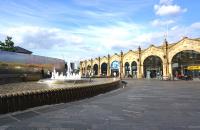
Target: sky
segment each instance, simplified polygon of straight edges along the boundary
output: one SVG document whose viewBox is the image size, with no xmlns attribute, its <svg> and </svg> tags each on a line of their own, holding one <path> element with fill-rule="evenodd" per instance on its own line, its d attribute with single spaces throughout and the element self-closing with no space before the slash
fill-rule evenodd
<svg viewBox="0 0 200 130">
<path fill-rule="evenodd" d="M 63 59 L 67 61 L 76 61 L 110 55 L 115 53 L 126 52 L 129 50 L 137 50 L 139 45 L 143 50 L 153 44 L 157 46 L 161 45 L 166 37 L 169 43 L 177 42 L 185 36 L 192 38 L 200 38 L 200 19 L 199 10 L 200 0 L 0 0 L 0 40 L 4 41 L 7 36 L 11 36 L 16 46 L 20 46 L 33 52 L 32 54 Z"/>
</svg>

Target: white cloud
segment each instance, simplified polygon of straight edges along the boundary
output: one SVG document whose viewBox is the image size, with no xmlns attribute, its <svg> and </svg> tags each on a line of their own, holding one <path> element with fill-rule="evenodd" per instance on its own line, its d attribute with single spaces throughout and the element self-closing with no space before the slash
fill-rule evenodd
<svg viewBox="0 0 200 130">
<path fill-rule="evenodd" d="M 4 36 L 8 35 L 13 37 L 16 44 L 21 46 L 32 51 L 36 54 L 65 59 L 78 60 L 84 59 L 89 57 L 92 58 L 107 55 L 108 53 L 112 54 L 116 52 L 119 53 L 121 49 L 124 51 L 130 50 L 128 49 L 136 50 L 139 45 L 143 48 L 147 47 L 151 44 L 157 45 L 161 45 L 163 41 L 165 32 L 167 30 L 157 28 L 153 29 L 147 26 L 134 23 L 118 22 L 117 23 L 107 26 L 102 27 L 98 26 L 91 26 L 79 28 L 80 29 L 65 30 L 57 28 L 47 28 L 36 26 L 25 26 L 13 27 L 1 29 L 2 34 L 0 34 Z M 169 42 L 175 42 L 179 40 L 184 36 L 193 37 L 199 36 L 198 30 L 199 30 L 200 25 L 199 21 L 188 26 L 183 26 L 175 25 L 169 29 L 168 36 Z M 171 21 L 166 21 L 157 20 L 158 24 L 174 23 Z M 1 40 L 5 39 L 0 39 Z"/>
<path fill-rule="evenodd" d="M 200 22 L 196 22 L 192 24 L 191 27 L 192 28 L 196 29 L 200 29 Z"/>
<path fill-rule="evenodd" d="M 160 0 L 160 4 L 163 4 L 168 5 L 173 3 L 173 0 Z"/>
<path fill-rule="evenodd" d="M 180 6 L 176 5 L 156 5 L 155 4 L 154 9 L 156 13 L 156 15 L 162 16 L 169 15 L 173 15 L 178 14 L 184 12 L 188 11 L 186 10 L 188 9 L 182 9 Z"/>
<path fill-rule="evenodd" d="M 17 27 L 10 27 L 3 31 L 5 36 L 6 35 L 12 36 L 15 41 L 17 45 L 25 45 L 30 49 L 48 49 L 53 47 L 57 45 L 61 45 L 71 43 L 78 44 L 82 42 L 82 38 L 76 35 L 73 35 L 69 33 L 66 31 L 56 28 L 46 28 L 35 26 L 21 26 Z"/>
<path fill-rule="evenodd" d="M 132 42 L 135 37 L 141 33 L 143 27 L 137 24 L 133 23 L 117 22 L 119 23 L 108 26 L 103 27 L 93 26 L 88 26 L 87 28 L 83 28 L 76 30 L 76 31 L 81 33 L 83 36 L 87 36 L 87 35 L 91 36 L 88 42 L 94 41 L 96 41 L 90 44 L 97 44 L 101 46 L 103 48 L 105 48 L 109 50 L 116 46 L 127 47 L 133 45 L 138 45 L 139 43 Z"/>
<path fill-rule="evenodd" d="M 173 20 L 164 20 L 156 19 L 154 20 L 150 23 L 154 26 L 160 26 L 169 25 L 175 23 L 175 21 Z"/>
<path fill-rule="evenodd" d="M 177 25 L 170 28 L 170 30 L 173 30 L 171 31 L 178 29 L 178 26 Z"/>
<path fill-rule="evenodd" d="M 174 15 L 182 13 L 187 12 L 187 10 L 185 7 L 184 9 L 179 6 L 180 5 L 173 4 L 173 0 L 160 0 L 160 3 L 155 5 L 154 6 L 155 14 L 160 16 L 173 15 Z"/>
</svg>

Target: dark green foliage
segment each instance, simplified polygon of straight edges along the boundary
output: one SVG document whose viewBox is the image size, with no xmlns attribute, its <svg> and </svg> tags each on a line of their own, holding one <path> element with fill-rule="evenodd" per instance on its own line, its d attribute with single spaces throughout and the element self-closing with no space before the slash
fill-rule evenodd
<svg viewBox="0 0 200 130">
<path fill-rule="evenodd" d="M 15 51 L 14 44 L 13 40 L 12 42 L 12 37 L 7 36 L 7 39 L 6 37 L 5 42 L 0 41 L 0 49 L 6 51 L 13 51 L 11 52 Z"/>
</svg>

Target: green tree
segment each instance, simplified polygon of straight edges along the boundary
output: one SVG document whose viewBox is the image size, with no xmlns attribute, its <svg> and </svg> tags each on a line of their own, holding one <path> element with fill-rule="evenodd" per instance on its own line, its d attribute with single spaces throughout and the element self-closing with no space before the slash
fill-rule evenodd
<svg viewBox="0 0 200 130">
<path fill-rule="evenodd" d="M 0 49 L 6 51 L 15 51 L 14 44 L 13 40 L 12 42 L 12 37 L 7 36 L 7 39 L 6 37 L 5 42 L 0 41 Z"/>
</svg>

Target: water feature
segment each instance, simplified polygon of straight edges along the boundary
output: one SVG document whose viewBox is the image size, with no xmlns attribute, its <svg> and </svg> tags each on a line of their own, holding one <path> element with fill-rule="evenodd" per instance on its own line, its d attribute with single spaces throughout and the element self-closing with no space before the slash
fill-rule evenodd
<svg viewBox="0 0 200 130">
<path fill-rule="evenodd" d="M 68 82 L 80 83 L 85 81 L 89 81 L 85 79 L 82 79 L 81 76 L 80 71 L 77 75 L 77 73 L 72 73 L 72 68 L 71 70 L 70 61 L 67 65 L 67 67 L 68 65 L 67 70 L 65 74 L 62 72 L 61 71 L 60 75 L 58 71 L 57 73 L 55 67 L 52 73 L 52 75 L 50 79 L 44 79 L 39 81 L 39 83 L 45 83 L 49 84 L 54 83 L 60 84 Z"/>
</svg>

